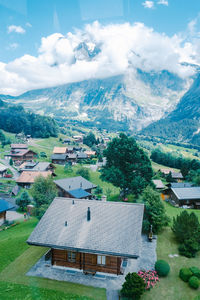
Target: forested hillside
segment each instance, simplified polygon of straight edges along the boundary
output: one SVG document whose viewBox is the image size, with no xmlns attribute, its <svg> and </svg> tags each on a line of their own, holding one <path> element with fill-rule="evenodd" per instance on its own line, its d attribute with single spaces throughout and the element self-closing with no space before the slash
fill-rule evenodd
<svg viewBox="0 0 200 300">
<path fill-rule="evenodd" d="M 56 122 L 52 118 L 43 116 L 30 112 L 26 112 L 22 106 L 14 105 L 8 105 L 0 99 L 0 129 L 10 132 L 14 133 L 18 133 L 22 132 L 27 135 L 31 135 L 32 137 L 39 138 L 46 138 L 51 136 L 56 137 L 58 129 Z"/>
</svg>

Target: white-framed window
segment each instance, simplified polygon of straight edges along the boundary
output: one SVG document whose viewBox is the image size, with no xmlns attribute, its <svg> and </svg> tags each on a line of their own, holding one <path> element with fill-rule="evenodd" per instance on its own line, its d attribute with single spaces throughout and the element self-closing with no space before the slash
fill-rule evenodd
<svg viewBox="0 0 200 300">
<path fill-rule="evenodd" d="M 98 255 L 97 258 L 97 264 L 100 265 L 105 265 L 106 263 L 106 256 Z"/>
<path fill-rule="evenodd" d="M 69 251 L 68 253 L 67 251 L 67 257 L 69 262 L 76 262 L 76 252 Z"/>
</svg>

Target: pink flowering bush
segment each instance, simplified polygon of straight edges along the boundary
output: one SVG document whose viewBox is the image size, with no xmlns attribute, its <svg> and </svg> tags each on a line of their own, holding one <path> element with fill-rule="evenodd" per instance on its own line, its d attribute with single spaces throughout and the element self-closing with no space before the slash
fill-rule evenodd
<svg viewBox="0 0 200 300">
<path fill-rule="evenodd" d="M 150 270 L 144 271 L 146 270 L 140 270 L 138 273 L 138 274 L 144 281 L 146 285 L 145 289 L 148 290 L 154 287 L 158 281 L 160 281 L 156 271 Z"/>
</svg>

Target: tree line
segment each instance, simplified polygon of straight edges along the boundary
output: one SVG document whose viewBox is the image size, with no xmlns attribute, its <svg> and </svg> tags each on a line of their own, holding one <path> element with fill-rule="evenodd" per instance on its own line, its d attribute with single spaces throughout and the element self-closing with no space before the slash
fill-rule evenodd
<svg viewBox="0 0 200 300">
<path fill-rule="evenodd" d="M 23 132 L 26 135 L 30 135 L 35 138 L 46 138 L 51 136 L 56 137 L 58 132 L 58 127 L 54 119 L 50 117 L 43 116 L 30 112 L 26 112 L 22 106 L 18 105 L 14 106 L 14 105 L 11 106 L 6 104 L 2 104 L 3 101 L 1 101 L 0 110 L 0 129 L 13 133 L 19 133 Z"/>
<path fill-rule="evenodd" d="M 150 158 L 155 162 L 169 167 L 174 168 L 180 169 L 184 177 L 185 176 L 186 176 L 190 170 L 196 170 L 200 169 L 200 161 L 195 159 L 190 159 L 178 156 L 172 155 L 171 153 L 167 153 L 163 152 L 159 149 L 156 149 L 151 152 L 151 156 Z"/>
</svg>

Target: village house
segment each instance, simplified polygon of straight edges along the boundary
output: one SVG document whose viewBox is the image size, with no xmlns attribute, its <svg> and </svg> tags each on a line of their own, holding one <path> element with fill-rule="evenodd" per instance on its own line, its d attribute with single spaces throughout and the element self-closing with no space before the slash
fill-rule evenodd
<svg viewBox="0 0 200 300">
<path fill-rule="evenodd" d="M 66 178 L 57 180 L 54 181 L 58 189 L 58 195 L 61 197 L 77 198 L 80 199 L 84 198 L 91 199 L 92 197 L 92 190 L 96 188 L 97 186 L 92 183 L 81 176 L 77 176 L 77 177 Z"/>
<path fill-rule="evenodd" d="M 200 209 L 200 187 L 178 187 L 175 188 L 171 188 L 171 191 L 170 198 L 176 205 L 180 206 L 184 206 L 184 205 L 198 209 Z"/>
<path fill-rule="evenodd" d="M 31 161 L 37 158 L 37 153 L 31 150 L 27 149 L 17 149 L 19 150 L 14 150 L 10 152 L 11 153 L 5 156 L 12 158 L 12 160 L 16 162 L 17 161 L 19 161 L 21 163 L 25 161 Z"/>
<path fill-rule="evenodd" d="M 188 182 L 170 182 L 172 183 L 168 183 L 166 186 L 168 187 L 164 190 L 165 199 L 172 199 L 172 193 L 173 195 L 172 188 L 188 188 L 192 187 L 192 184 Z"/>
<path fill-rule="evenodd" d="M 34 182 L 37 177 L 42 176 L 46 178 L 49 176 L 52 176 L 52 172 L 50 171 L 41 172 L 37 171 L 26 171 L 22 172 L 18 179 L 16 181 L 17 184 L 22 187 L 27 188 L 27 189 L 31 187 L 31 186 Z"/>
<path fill-rule="evenodd" d="M 57 164 L 64 165 L 67 161 L 67 154 L 53 154 L 52 156 L 51 154 L 51 159 L 52 163 Z"/>
<path fill-rule="evenodd" d="M 63 198 L 55 198 L 38 224 L 26 242 L 30 245 L 51 248 L 50 256 L 52 266 L 66 267 L 66 269 L 79 269 L 85 274 L 94 274 L 97 272 L 109 273 L 119 275 L 123 273 L 122 265 L 124 260 L 131 259 L 137 259 L 140 254 L 141 233 L 144 207 L 142 204 L 108 202 Z"/>
<path fill-rule="evenodd" d="M 13 209 L 15 206 L 9 202 L 3 199 L 0 199 L 0 225 L 6 221 L 6 212 L 9 210 Z"/>
<path fill-rule="evenodd" d="M 175 182 L 182 182 L 184 180 L 183 176 L 181 172 L 171 172 L 172 178 Z"/>
<path fill-rule="evenodd" d="M 53 173 L 54 173 L 55 167 L 52 163 L 46 162 L 26 162 L 21 165 L 20 164 L 19 171 L 19 172 L 30 171 L 40 171 L 38 172 L 51 171 Z"/>
</svg>

